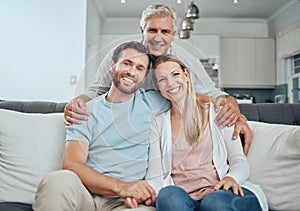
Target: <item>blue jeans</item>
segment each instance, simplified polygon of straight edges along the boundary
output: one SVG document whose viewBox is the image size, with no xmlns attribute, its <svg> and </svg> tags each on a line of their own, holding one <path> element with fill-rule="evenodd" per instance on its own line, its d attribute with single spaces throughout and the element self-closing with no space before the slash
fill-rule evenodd
<svg viewBox="0 0 300 211">
<path fill-rule="evenodd" d="M 160 191 L 157 197 L 156 202 L 156 210 L 159 211 L 222 211 L 261 211 L 261 208 L 257 198 L 252 192 L 244 188 L 243 189 L 244 193 L 244 197 L 238 195 L 233 194 L 232 190 L 220 190 L 212 192 L 207 195 L 199 201 L 192 199 L 186 191 L 181 188 L 177 186 L 167 186 Z"/>
</svg>

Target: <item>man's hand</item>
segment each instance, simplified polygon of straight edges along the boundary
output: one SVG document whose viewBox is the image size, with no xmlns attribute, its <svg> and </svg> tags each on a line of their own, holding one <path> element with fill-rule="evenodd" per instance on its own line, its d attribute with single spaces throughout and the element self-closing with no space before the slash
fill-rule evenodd
<svg viewBox="0 0 300 211">
<path fill-rule="evenodd" d="M 234 97 L 230 96 L 220 96 L 215 100 L 214 101 L 214 105 L 217 113 L 220 108 L 220 106 L 223 106 L 216 118 L 215 121 L 217 125 L 222 127 L 235 125 L 234 132 L 232 138 L 234 141 L 240 135 L 238 134 L 243 134 L 244 136 L 244 154 L 247 155 L 252 142 L 253 134 L 247 122 L 242 116 L 240 113 L 240 110 L 237 102 Z"/>
<path fill-rule="evenodd" d="M 238 134 L 243 134 L 244 136 L 244 154 L 247 155 L 252 142 L 253 137 L 253 133 L 248 125 L 246 120 L 240 115 L 235 125 L 234 132 L 232 138 L 234 141 L 240 135 Z"/>
<path fill-rule="evenodd" d="M 153 205 L 155 202 L 156 198 L 156 194 L 154 190 L 146 181 L 142 180 L 140 181 L 130 183 L 121 190 L 118 195 L 120 197 L 125 199 L 125 205 L 131 208 L 137 208 L 139 203 L 143 203 L 148 206 Z"/>
<path fill-rule="evenodd" d="M 217 126 L 226 127 L 224 126 L 229 126 L 229 127 L 235 124 L 239 116 L 240 112 L 239 107 L 235 99 L 236 98 L 234 98 L 230 96 L 218 96 L 214 102 L 214 106 L 217 113 L 220 110 L 217 116 L 215 119 L 215 122 Z M 221 110 L 220 109 L 220 106 L 223 106 Z"/>
<path fill-rule="evenodd" d="M 66 106 L 64 110 L 65 124 L 67 126 L 69 126 L 73 124 L 81 124 L 82 120 L 86 120 L 87 119 L 89 114 L 86 109 L 86 102 L 87 102 L 92 98 L 90 98 L 87 96 L 81 95 L 74 99 L 69 102 Z"/>
</svg>

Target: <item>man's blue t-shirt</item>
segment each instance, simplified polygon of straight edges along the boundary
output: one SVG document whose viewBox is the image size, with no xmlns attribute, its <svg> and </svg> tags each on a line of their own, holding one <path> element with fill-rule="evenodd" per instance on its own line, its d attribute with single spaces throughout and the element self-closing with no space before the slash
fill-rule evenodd
<svg viewBox="0 0 300 211">
<path fill-rule="evenodd" d="M 152 120 L 156 115 L 170 109 L 170 103 L 165 99 L 156 91 L 147 91 L 140 89 L 135 92 L 133 97 L 128 101 L 121 103 L 111 103 L 105 100 L 106 94 L 97 97 L 87 103 L 87 107 L 90 114 L 88 120 L 79 125 L 75 124 L 66 128 L 66 141 L 73 140 L 85 142 L 89 145 L 89 153 L 86 164 L 95 170 L 105 175 L 129 182 L 144 179 L 147 170 L 149 142 L 148 139 Z"/>
</svg>

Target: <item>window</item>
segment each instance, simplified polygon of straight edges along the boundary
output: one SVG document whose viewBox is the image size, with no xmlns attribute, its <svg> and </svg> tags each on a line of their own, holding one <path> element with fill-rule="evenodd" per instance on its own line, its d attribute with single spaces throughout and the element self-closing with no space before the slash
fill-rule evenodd
<svg viewBox="0 0 300 211">
<path fill-rule="evenodd" d="M 292 70 L 293 68 L 292 81 L 292 90 L 293 102 L 296 103 L 300 103 L 300 84 L 299 86 L 300 79 L 299 81 L 300 75 L 300 54 L 299 54 L 293 57 L 293 65 Z"/>
<path fill-rule="evenodd" d="M 294 74 L 300 73 L 300 54 L 299 54 L 295 56 L 294 57 Z"/>
</svg>

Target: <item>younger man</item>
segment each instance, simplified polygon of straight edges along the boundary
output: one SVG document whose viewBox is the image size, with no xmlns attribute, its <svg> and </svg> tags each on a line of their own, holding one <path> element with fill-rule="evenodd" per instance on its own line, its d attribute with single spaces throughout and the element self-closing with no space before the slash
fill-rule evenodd
<svg viewBox="0 0 300 211">
<path fill-rule="evenodd" d="M 140 89 L 149 67 L 150 59 L 147 49 L 140 43 L 135 41 L 122 44 L 115 49 L 110 64 L 113 81 L 109 91 L 105 94 L 95 98 L 87 103 L 87 108 L 91 115 L 88 119 L 81 124 L 75 124 L 68 126 L 64 153 L 63 170 L 51 173 L 43 179 L 36 194 L 36 200 L 33 206 L 34 210 L 48 211 L 59 210 L 80 210 L 84 211 L 95 210 L 127 210 L 124 204 L 124 199 L 128 197 L 133 198 L 139 203 L 147 205 L 153 204 L 155 200 L 155 191 L 144 179 L 148 165 L 148 153 L 149 143 L 148 139 L 151 121 L 155 115 L 168 109 L 171 105 L 156 92 Z M 152 207 L 141 205 L 134 210 L 156 210 Z"/>
</svg>

